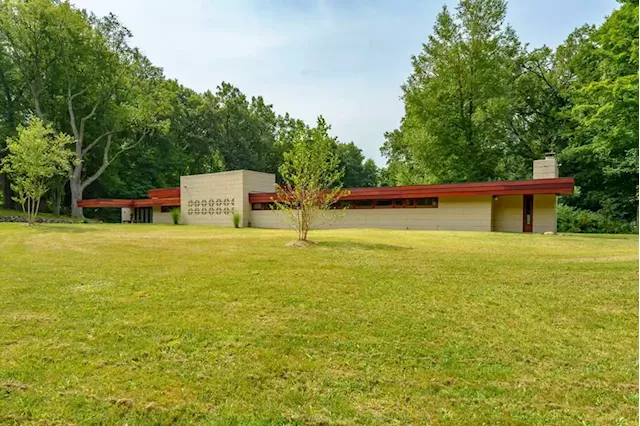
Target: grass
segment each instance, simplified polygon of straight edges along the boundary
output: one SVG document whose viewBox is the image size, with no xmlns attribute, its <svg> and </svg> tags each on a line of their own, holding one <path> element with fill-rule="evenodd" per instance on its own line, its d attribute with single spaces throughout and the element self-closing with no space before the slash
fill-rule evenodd
<svg viewBox="0 0 640 426">
<path fill-rule="evenodd" d="M 31 228 L 18 224 L 2 224 L 0 236 L 0 424 L 164 424 L 168 423 L 249 424 L 638 424 L 638 236 L 558 236 L 371 230 L 316 231 L 310 237 L 320 244 L 300 250 L 283 247 L 294 235 L 288 231 L 161 225 L 47 225 Z"/>
<path fill-rule="evenodd" d="M 39 212 L 36 218 L 58 219 L 62 219 L 78 221 L 78 220 L 72 217 L 68 216 L 61 215 L 57 215 L 46 213 Z M 25 217 L 26 213 L 21 210 L 15 210 L 0 208 L 0 216 L 14 216 Z"/>
</svg>

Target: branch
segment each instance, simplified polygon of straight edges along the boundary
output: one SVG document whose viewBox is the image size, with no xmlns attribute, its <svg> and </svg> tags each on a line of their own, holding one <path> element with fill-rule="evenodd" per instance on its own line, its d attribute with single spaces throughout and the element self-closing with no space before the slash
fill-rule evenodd
<svg viewBox="0 0 640 426">
<path fill-rule="evenodd" d="M 68 86 L 67 93 L 68 93 L 67 104 L 70 119 L 70 123 L 76 142 L 76 155 L 81 154 L 82 146 L 83 141 L 81 139 L 77 128 L 76 123 L 75 115 L 73 105 L 73 99 L 82 93 L 82 91 L 75 94 L 71 94 L 71 79 L 67 73 Z"/>
<path fill-rule="evenodd" d="M 109 136 L 114 134 L 118 132 L 115 131 L 110 131 L 102 134 L 81 151 L 81 157 L 83 157 L 101 140 L 106 136 Z"/>
<path fill-rule="evenodd" d="M 104 152 L 102 165 L 100 167 L 95 173 L 86 179 L 81 183 L 81 190 L 83 190 L 89 185 L 95 181 L 106 169 L 120 154 L 129 150 L 140 144 L 144 138 L 148 134 L 148 130 L 145 130 L 138 140 L 134 143 L 118 151 L 113 157 L 109 158 L 109 152 L 112 142 L 112 138 L 114 131 L 107 135 L 107 141 Z"/>
</svg>

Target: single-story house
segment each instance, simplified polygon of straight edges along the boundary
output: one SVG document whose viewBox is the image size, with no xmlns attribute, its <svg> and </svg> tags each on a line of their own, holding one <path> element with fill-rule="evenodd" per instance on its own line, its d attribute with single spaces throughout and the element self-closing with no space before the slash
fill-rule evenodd
<svg viewBox="0 0 640 426">
<path fill-rule="evenodd" d="M 528 180 L 364 188 L 352 188 L 335 206 L 344 211 L 333 220 L 326 220 L 315 224 L 314 228 L 379 228 L 435 230 L 458 230 L 543 233 L 556 231 L 557 213 L 557 195 L 572 195 L 574 188 L 574 178 L 559 178 L 556 159 L 550 156 L 534 162 L 534 179 Z M 105 207 L 120 208 L 122 222 L 146 223 L 171 223 L 171 210 L 179 207 L 181 211 L 181 224 L 232 226 L 231 216 L 235 211 L 241 214 L 240 226 L 263 228 L 286 228 L 290 226 L 284 213 L 271 208 L 276 183 L 274 174 L 243 170 L 180 177 L 180 187 L 148 190 L 148 199 L 129 200 L 117 199 L 95 199 L 78 201 L 79 206 L 88 208 Z"/>
</svg>

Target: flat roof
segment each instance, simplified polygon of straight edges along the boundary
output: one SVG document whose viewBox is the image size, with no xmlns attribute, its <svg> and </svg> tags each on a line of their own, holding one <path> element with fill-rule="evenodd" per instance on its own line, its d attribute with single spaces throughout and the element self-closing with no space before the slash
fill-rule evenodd
<svg viewBox="0 0 640 426">
<path fill-rule="evenodd" d="M 523 180 L 517 181 L 502 181 L 467 183 L 462 183 L 384 187 L 357 188 L 347 189 L 349 194 L 340 198 L 345 201 L 354 200 L 372 200 L 414 198 L 471 196 L 488 195 L 486 196 L 510 195 L 552 194 L 567 195 L 573 194 L 574 186 L 574 178 L 553 178 L 549 179 Z M 262 203 L 269 202 L 276 198 L 276 192 L 268 193 L 249 193 L 249 199 L 250 203 Z"/>
</svg>

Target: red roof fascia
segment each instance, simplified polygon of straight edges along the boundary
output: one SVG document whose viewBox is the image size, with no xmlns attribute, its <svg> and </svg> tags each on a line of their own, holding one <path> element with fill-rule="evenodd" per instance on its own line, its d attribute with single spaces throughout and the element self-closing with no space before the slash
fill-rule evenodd
<svg viewBox="0 0 640 426">
<path fill-rule="evenodd" d="M 174 197 L 168 198 L 159 198 L 145 199 L 133 200 L 133 207 L 142 207 L 163 206 L 180 206 L 181 202 L 180 197 Z"/>
<path fill-rule="evenodd" d="M 171 198 L 180 197 L 180 187 L 174 187 L 170 188 L 162 188 L 150 189 L 147 193 L 148 198 Z"/>
<path fill-rule="evenodd" d="M 107 208 L 109 207 L 116 208 L 133 207 L 134 200 L 120 199 L 89 199 L 87 200 L 82 200 L 77 202 L 78 207 L 87 208 Z"/>
<path fill-rule="evenodd" d="M 165 206 L 180 206 L 180 197 L 173 197 L 171 198 L 165 198 L 143 199 L 136 200 L 116 199 L 96 199 L 82 200 L 77 203 L 79 207 L 88 208 L 123 208 L 142 207 Z"/>
<path fill-rule="evenodd" d="M 341 200 L 369 200 L 410 198 L 467 196 L 490 195 L 488 196 L 503 195 L 558 194 L 569 195 L 573 193 L 574 185 L 574 178 L 554 178 L 552 179 L 545 179 L 514 181 L 505 181 L 425 185 L 365 188 L 352 188 L 347 196 L 341 197 Z M 262 203 L 269 202 L 276 198 L 276 192 L 269 193 L 255 193 L 249 194 L 249 202 L 254 203 Z"/>
</svg>

